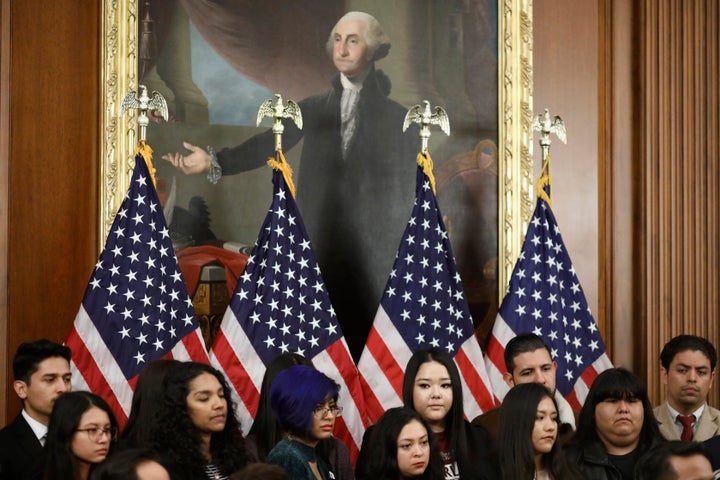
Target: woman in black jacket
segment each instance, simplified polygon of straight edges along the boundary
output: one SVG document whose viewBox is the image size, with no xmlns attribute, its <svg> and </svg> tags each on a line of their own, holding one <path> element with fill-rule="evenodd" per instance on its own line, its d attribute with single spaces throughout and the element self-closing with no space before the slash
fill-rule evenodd
<svg viewBox="0 0 720 480">
<path fill-rule="evenodd" d="M 498 466 L 491 454 L 491 441 L 488 433 L 484 428 L 470 424 L 464 417 L 462 386 L 458 369 L 451 357 L 444 351 L 434 348 L 416 351 L 409 361 L 405 370 L 402 393 L 404 405 L 417 411 L 429 426 L 437 442 L 444 466 L 445 479 L 480 480 L 495 480 L 500 478 Z M 362 468 L 363 462 L 368 461 L 366 449 L 362 449 L 358 461 L 358 472 Z M 365 432 L 364 440 L 370 436 L 372 427 Z"/>
<path fill-rule="evenodd" d="M 631 372 L 623 368 L 614 368 L 603 371 L 593 382 L 580 414 L 577 431 L 566 447 L 567 458 L 578 467 L 588 480 L 633 480 L 635 465 L 640 457 L 654 447 L 664 441 L 659 430 L 645 387 L 641 380 Z"/>
</svg>

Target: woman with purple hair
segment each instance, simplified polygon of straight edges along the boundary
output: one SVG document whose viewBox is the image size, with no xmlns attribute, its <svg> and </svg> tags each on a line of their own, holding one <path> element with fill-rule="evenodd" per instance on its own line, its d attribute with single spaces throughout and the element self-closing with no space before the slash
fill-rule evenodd
<svg viewBox="0 0 720 480">
<path fill-rule="evenodd" d="M 329 480 L 334 477 L 330 472 L 328 465 L 315 451 L 319 441 L 332 436 L 336 418 L 343 410 L 337 404 L 339 385 L 327 376 L 312 367 L 304 365 L 298 365 L 282 371 L 277 375 L 270 388 L 270 401 L 271 407 L 281 425 L 288 434 L 285 438 L 275 445 L 266 458 L 266 463 L 275 464 L 284 468 L 292 480 Z"/>
</svg>

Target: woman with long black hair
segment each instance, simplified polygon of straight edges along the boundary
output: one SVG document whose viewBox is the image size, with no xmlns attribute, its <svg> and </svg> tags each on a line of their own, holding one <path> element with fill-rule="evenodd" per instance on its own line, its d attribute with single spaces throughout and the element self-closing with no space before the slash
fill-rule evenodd
<svg viewBox="0 0 720 480">
<path fill-rule="evenodd" d="M 507 393 L 500 408 L 500 418 L 497 439 L 497 450 L 503 480 L 580 480 L 583 478 L 568 463 L 558 442 L 559 418 L 557 404 L 551 392 L 542 385 L 534 383 L 516 385 Z"/>
</svg>

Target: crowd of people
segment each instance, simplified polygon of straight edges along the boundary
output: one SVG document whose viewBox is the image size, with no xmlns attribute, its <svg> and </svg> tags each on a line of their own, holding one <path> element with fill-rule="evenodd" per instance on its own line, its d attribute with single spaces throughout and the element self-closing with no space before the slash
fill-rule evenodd
<svg viewBox="0 0 720 480">
<path fill-rule="evenodd" d="M 661 377 L 668 390 L 665 401 L 653 410 L 645 385 L 636 375 L 624 368 L 605 369 L 593 382 L 580 412 L 573 412 L 555 388 L 556 365 L 542 339 L 531 333 L 516 336 L 506 345 L 506 381 L 511 388 L 500 405 L 470 422 L 463 415 L 463 394 L 457 366 L 448 354 L 435 348 L 416 351 L 406 366 L 402 390 L 403 406 L 392 408 L 366 430 L 357 462 L 354 466 L 347 447 L 332 434 L 343 408 L 337 403 L 341 387 L 299 354 L 282 354 L 269 365 L 264 376 L 254 424 L 244 437 L 228 384 L 223 374 L 208 364 L 159 359 L 146 365 L 137 379 L 130 414 L 122 431 L 107 401 L 88 391 L 71 391 L 70 349 L 45 339 L 22 344 L 13 358 L 14 389 L 24 405 L 20 415 L 0 431 L 0 480 L 224 480 L 403 480 L 499 479 L 504 480 L 666 480 L 720 478 L 720 412 L 706 403 L 714 378 L 717 359 L 715 347 L 704 338 L 683 334 L 668 341 L 661 354 Z"/>
</svg>

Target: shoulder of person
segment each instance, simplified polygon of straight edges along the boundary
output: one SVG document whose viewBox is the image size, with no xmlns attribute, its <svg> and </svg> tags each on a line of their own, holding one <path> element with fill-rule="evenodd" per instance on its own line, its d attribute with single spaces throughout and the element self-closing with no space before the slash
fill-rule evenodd
<svg viewBox="0 0 720 480">
<path fill-rule="evenodd" d="M 477 416 L 472 420 L 471 424 L 484 427 L 489 430 L 487 426 L 492 425 L 496 426 L 499 421 L 500 413 L 500 406 L 491 409 Z"/>
<path fill-rule="evenodd" d="M 464 421 L 464 427 L 466 431 L 467 440 L 470 446 L 475 445 L 481 444 L 488 448 L 489 448 L 492 442 L 492 437 L 488 429 L 483 426 Z"/>
</svg>

